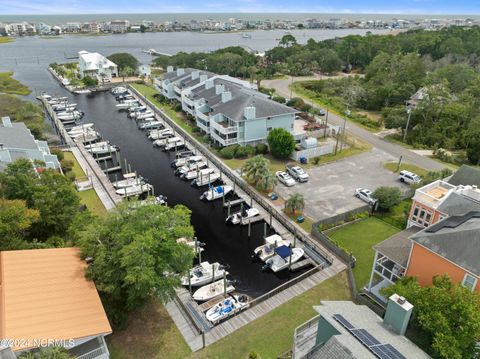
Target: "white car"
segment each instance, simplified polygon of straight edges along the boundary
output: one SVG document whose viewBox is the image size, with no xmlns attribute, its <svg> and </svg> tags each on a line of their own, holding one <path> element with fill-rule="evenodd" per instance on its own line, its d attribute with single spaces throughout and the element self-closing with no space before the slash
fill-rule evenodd
<svg viewBox="0 0 480 359">
<path fill-rule="evenodd" d="M 363 188 L 357 188 L 355 191 L 355 196 L 360 199 L 369 204 L 371 204 L 375 203 L 376 200 L 372 197 L 373 193 L 371 190 Z"/>
<path fill-rule="evenodd" d="M 406 170 L 401 170 L 399 176 L 399 180 L 404 183 L 411 184 L 416 184 L 421 182 L 422 181 L 421 177 L 414 173 Z"/>
<path fill-rule="evenodd" d="M 293 165 L 290 165 L 286 167 L 287 173 L 293 177 L 293 178 L 299 182 L 308 182 L 309 178 L 309 176 L 301 167 Z"/>
<path fill-rule="evenodd" d="M 296 182 L 295 181 L 290 175 L 283 171 L 277 171 L 276 174 L 276 176 L 280 182 L 289 187 L 295 185 Z"/>
</svg>

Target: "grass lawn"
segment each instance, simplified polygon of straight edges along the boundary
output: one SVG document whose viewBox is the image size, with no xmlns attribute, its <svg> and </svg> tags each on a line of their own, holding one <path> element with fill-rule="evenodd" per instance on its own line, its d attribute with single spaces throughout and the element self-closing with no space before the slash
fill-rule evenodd
<svg viewBox="0 0 480 359">
<path fill-rule="evenodd" d="M 291 348 L 293 344 L 293 334 L 295 328 L 311 318 L 317 314 L 311 306 L 319 304 L 321 300 L 349 300 L 350 296 L 346 274 L 343 272 L 280 306 L 270 312 L 210 346 L 198 352 L 192 354 L 190 358 L 198 359 L 203 358 L 237 358 L 241 359 L 246 358 L 251 351 L 255 351 L 262 359 L 275 358 Z"/>
<path fill-rule="evenodd" d="M 402 162 L 400 166 L 399 170 L 397 170 L 398 164 L 398 162 L 387 162 L 383 164 L 384 168 L 392 172 L 397 173 L 403 170 L 405 170 L 410 171 L 422 177 L 426 176 L 428 172 L 426 169 L 417 166 L 409 163 L 406 163 Z"/>
<path fill-rule="evenodd" d="M 410 199 L 406 199 L 401 201 L 398 205 L 394 206 L 389 212 L 385 213 L 379 212 L 375 213 L 375 216 L 398 228 L 402 230 L 406 228 L 407 220 L 408 216 L 408 212 L 411 206 L 412 200 Z"/>
<path fill-rule="evenodd" d="M 103 204 L 94 189 L 90 189 L 86 191 L 77 192 L 80 198 L 82 204 L 86 205 L 87 207 L 92 213 L 100 216 L 105 214 L 106 210 Z M 85 177 L 85 174 L 72 152 L 64 152 L 64 157 L 65 159 L 73 161 L 74 163 L 72 170 L 75 175 L 77 179 Z"/>
<path fill-rule="evenodd" d="M 10 37 L 2 36 L 0 36 L 0 44 L 12 42 L 14 41 L 14 38 Z"/>
<path fill-rule="evenodd" d="M 350 138 L 346 140 L 350 147 L 346 148 L 342 150 L 337 150 L 337 153 L 335 155 L 334 153 L 321 156 L 318 164 L 321 165 L 330 163 L 352 156 L 368 151 L 372 149 L 371 145 L 365 142 L 355 139 Z M 340 143 L 337 147 L 340 148 Z"/>
<path fill-rule="evenodd" d="M 285 212 L 285 209 L 284 212 L 290 219 L 307 232 L 310 233 L 314 222 L 314 220 L 304 215 L 303 214 L 304 218 L 305 218 L 304 222 L 300 223 L 297 220 L 298 216 L 302 215 L 301 213 L 292 214 Z"/>
<path fill-rule="evenodd" d="M 0 72 L 0 93 L 12 94 L 23 95 L 27 95 L 31 92 L 29 88 L 17 80 L 13 78 L 13 72 Z"/>
<path fill-rule="evenodd" d="M 401 230 L 392 226 L 381 220 L 374 217 L 371 217 L 365 220 L 346 225 L 336 230 L 330 231 L 327 235 L 341 247 L 351 252 L 356 258 L 356 265 L 353 271 L 358 291 L 369 282 L 374 256 L 374 252 L 372 246 L 386 239 Z"/>
</svg>

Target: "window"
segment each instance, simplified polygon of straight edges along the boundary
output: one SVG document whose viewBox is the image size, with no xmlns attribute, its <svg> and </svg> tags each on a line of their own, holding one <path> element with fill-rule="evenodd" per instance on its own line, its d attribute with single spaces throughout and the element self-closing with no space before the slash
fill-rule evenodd
<svg viewBox="0 0 480 359">
<path fill-rule="evenodd" d="M 471 290 L 472 292 L 475 288 L 477 283 L 477 278 L 476 278 L 473 276 L 466 273 L 462 283 L 463 286 Z"/>
<path fill-rule="evenodd" d="M 414 210 L 411 217 L 411 220 L 427 228 L 430 224 L 431 219 L 433 215 L 433 212 L 429 211 L 428 210 L 417 205 L 415 205 Z"/>
<path fill-rule="evenodd" d="M 267 127 L 267 132 L 270 132 L 272 129 L 272 127 Z"/>
</svg>

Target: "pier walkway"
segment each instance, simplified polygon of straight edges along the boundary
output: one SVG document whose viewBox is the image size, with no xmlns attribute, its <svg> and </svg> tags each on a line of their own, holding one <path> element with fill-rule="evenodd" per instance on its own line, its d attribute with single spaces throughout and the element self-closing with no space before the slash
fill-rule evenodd
<svg viewBox="0 0 480 359">
<path fill-rule="evenodd" d="M 69 137 L 63 123 L 58 118 L 56 114 L 46 100 L 42 100 L 43 105 L 51 120 L 53 125 L 61 139 L 69 148 L 75 157 L 88 178 L 90 179 L 93 188 L 106 209 L 109 210 L 113 208 L 122 201 L 121 197 L 117 195 L 113 186 L 108 177 L 100 167 L 93 157 L 85 148 L 81 141 L 75 141 Z"/>
</svg>

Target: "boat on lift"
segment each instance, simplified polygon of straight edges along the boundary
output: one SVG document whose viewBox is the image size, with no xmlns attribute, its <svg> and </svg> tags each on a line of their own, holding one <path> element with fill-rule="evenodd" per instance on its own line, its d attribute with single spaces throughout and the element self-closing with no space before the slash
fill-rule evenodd
<svg viewBox="0 0 480 359">
<path fill-rule="evenodd" d="M 141 177 L 136 177 L 138 176 L 134 173 L 128 173 L 130 174 L 125 174 L 123 180 L 118 180 L 114 182 L 113 183 L 114 188 L 119 189 L 127 187 L 144 185 L 146 184 L 145 180 Z"/>
<path fill-rule="evenodd" d="M 189 277 L 185 276 L 181 278 L 181 284 L 187 286 L 190 284 L 192 286 L 201 286 L 210 282 L 223 278 L 224 275 L 228 275 L 228 271 L 227 271 L 217 262 L 211 264 L 207 261 L 205 261 L 190 270 Z"/>
<path fill-rule="evenodd" d="M 199 187 L 210 185 L 221 179 L 221 177 L 219 173 L 214 171 L 213 169 L 208 168 L 197 171 L 193 171 L 186 174 L 184 178 L 188 180 L 192 179 L 193 178 L 192 185 Z M 193 176 L 189 175 L 193 172 Z"/>
<path fill-rule="evenodd" d="M 148 136 L 147 136 L 149 139 L 154 141 L 163 139 L 173 137 L 174 135 L 173 131 L 169 129 L 153 129 L 148 132 Z"/>
<path fill-rule="evenodd" d="M 70 133 L 75 132 L 82 131 L 89 128 L 91 128 L 95 125 L 92 123 L 84 123 L 84 124 L 72 126 L 73 127 L 68 128 L 67 132 Z"/>
<path fill-rule="evenodd" d="M 207 301 L 216 297 L 233 292 L 235 288 L 232 281 L 226 280 L 226 281 L 222 279 L 217 281 L 203 286 L 198 289 L 193 293 L 192 298 L 197 301 Z"/>
<path fill-rule="evenodd" d="M 242 207 L 242 210 L 233 214 L 232 214 L 226 218 L 226 223 L 228 224 L 230 223 L 236 225 L 260 215 L 260 213 L 258 209 L 252 207 L 247 209 L 244 207 Z"/>
<path fill-rule="evenodd" d="M 234 191 L 232 187 L 228 185 L 222 185 L 215 187 L 211 186 L 210 184 L 210 189 L 206 191 L 201 195 L 200 200 L 204 200 L 211 201 L 223 198 L 231 192 Z"/>
<path fill-rule="evenodd" d="M 153 187 L 149 184 L 146 184 L 142 183 L 138 185 L 133 185 L 128 187 L 120 188 L 116 190 L 116 193 L 121 196 L 126 197 L 134 196 L 143 194 L 151 191 Z"/>
<path fill-rule="evenodd" d="M 191 240 L 188 239 L 184 237 L 181 237 L 176 240 L 177 243 L 181 243 L 186 245 L 190 247 L 193 251 L 193 252 L 197 254 L 204 251 L 203 245 L 204 247 L 205 245 L 205 243 L 199 241 Z"/>
<path fill-rule="evenodd" d="M 91 153 L 93 155 L 102 155 L 107 154 L 114 153 L 118 151 L 118 147 L 115 145 L 106 144 L 102 146 L 98 146 L 88 149 L 87 151 Z"/>
<path fill-rule="evenodd" d="M 232 294 L 229 298 L 225 299 L 211 308 L 206 312 L 206 317 L 210 322 L 215 323 L 232 315 L 242 308 L 248 306 L 248 298 L 244 295 L 237 296 Z"/>
<path fill-rule="evenodd" d="M 197 163 L 203 161 L 203 157 L 201 156 L 193 155 L 195 156 L 191 156 L 180 158 L 175 159 L 177 160 L 172 161 L 171 166 L 174 168 L 178 168 L 183 166 L 188 165 L 191 163 Z"/>
<path fill-rule="evenodd" d="M 262 245 L 254 249 L 254 253 L 252 258 L 257 258 L 264 262 L 275 255 L 275 249 L 280 246 L 285 246 L 289 247 L 291 244 L 291 242 L 282 238 L 279 234 L 274 234 L 265 238 L 265 243 Z"/>
<path fill-rule="evenodd" d="M 266 260 L 265 264 L 262 268 L 262 270 L 266 270 L 270 269 L 274 272 L 278 272 L 287 268 L 291 264 L 296 263 L 304 254 L 304 250 L 301 248 L 291 248 L 287 246 L 283 245 L 275 248 L 275 255 Z"/>
</svg>

